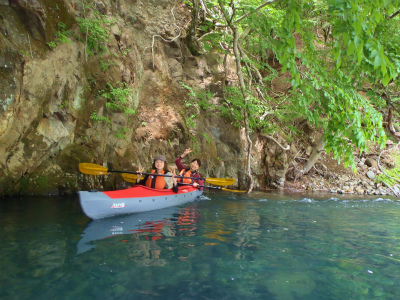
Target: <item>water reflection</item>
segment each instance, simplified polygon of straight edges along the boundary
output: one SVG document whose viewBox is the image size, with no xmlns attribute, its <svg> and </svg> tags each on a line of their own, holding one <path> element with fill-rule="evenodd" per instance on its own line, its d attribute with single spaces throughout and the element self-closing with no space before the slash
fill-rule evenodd
<svg viewBox="0 0 400 300">
<path fill-rule="evenodd" d="M 138 258 L 159 259 L 161 250 L 155 242 L 178 235 L 186 235 L 191 236 L 195 235 L 196 225 L 199 219 L 199 213 L 196 208 L 196 204 L 185 207 L 171 207 L 163 209 L 140 213 L 89 221 L 82 233 L 81 238 L 77 245 L 77 255 L 81 254 L 92 249 L 101 244 L 112 246 L 116 243 L 125 243 L 130 258 Z M 165 263 L 161 261 L 156 265 L 161 265 Z M 98 242 L 106 239 L 107 242 Z"/>
<path fill-rule="evenodd" d="M 23 203 L 19 207 L 13 203 L 0 206 L 0 298 L 13 300 L 116 299 L 120 300 L 141 299 L 185 300 L 205 299 L 314 300 L 358 299 L 398 299 L 400 288 L 396 283 L 400 277 L 400 202 L 394 199 L 379 198 L 371 199 L 332 198 L 318 199 L 309 196 L 289 197 L 260 194 L 238 196 L 228 193 L 212 194 L 212 201 L 201 201 L 188 205 L 144 213 L 91 221 L 82 213 L 78 201 L 65 205 L 66 200 Z"/>
</svg>

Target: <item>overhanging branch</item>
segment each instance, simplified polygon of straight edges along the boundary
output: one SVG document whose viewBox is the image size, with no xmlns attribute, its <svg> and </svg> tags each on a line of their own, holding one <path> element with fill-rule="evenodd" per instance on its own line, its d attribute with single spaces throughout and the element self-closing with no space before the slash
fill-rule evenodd
<svg viewBox="0 0 400 300">
<path fill-rule="evenodd" d="M 235 23 L 237 23 L 241 21 L 250 15 L 264 7 L 271 4 L 276 3 L 282 0 L 272 0 L 274 1 L 269 1 L 264 3 L 255 9 L 255 10 L 248 13 L 244 15 L 235 21 Z"/>
<path fill-rule="evenodd" d="M 388 19 L 391 19 L 395 17 L 399 14 L 400 14 L 400 10 L 398 10 L 398 11 L 389 16 Z"/>
</svg>

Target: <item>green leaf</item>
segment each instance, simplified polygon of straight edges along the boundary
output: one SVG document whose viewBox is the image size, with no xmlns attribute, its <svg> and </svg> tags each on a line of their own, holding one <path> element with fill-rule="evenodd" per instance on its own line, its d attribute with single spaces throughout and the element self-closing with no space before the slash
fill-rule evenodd
<svg viewBox="0 0 400 300">
<path fill-rule="evenodd" d="M 389 83 L 391 79 L 389 75 L 390 74 L 386 74 L 382 80 L 382 84 L 385 86 Z"/>
<path fill-rule="evenodd" d="M 357 48 L 361 45 L 362 42 L 360 38 L 356 35 L 354 39 L 354 43 Z"/>
<path fill-rule="evenodd" d="M 353 23 L 352 25 L 357 35 L 361 35 L 362 27 L 362 22 L 359 20 L 358 20 L 354 22 Z"/>
<path fill-rule="evenodd" d="M 376 68 L 378 67 L 381 66 L 382 62 L 382 60 L 380 56 L 378 54 L 376 57 L 375 55 L 374 66 Z"/>
<path fill-rule="evenodd" d="M 387 74 L 387 70 L 385 61 L 383 61 L 383 63 L 381 65 L 381 70 L 382 76 L 385 76 Z"/>
<path fill-rule="evenodd" d="M 373 49 L 370 55 L 371 58 L 373 58 L 377 56 L 378 54 L 378 50 L 377 52 L 374 48 L 374 51 Z"/>
<path fill-rule="evenodd" d="M 342 60 L 341 62 L 341 58 L 340 55 L 337 59 L 336 64 L 336 68 L 340 68 L 341 64 Z"/>
<path fill-rule="evenodd" d="M 349 56 L 354 52 L 356 48 L 355 44 L 351 41 L 350 41 L 347 51 L 347 56 Z"/>
</svg>

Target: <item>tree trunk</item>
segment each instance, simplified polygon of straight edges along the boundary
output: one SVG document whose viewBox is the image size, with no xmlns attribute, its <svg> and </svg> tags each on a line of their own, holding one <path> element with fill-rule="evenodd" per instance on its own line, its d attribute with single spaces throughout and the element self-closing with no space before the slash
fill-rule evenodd
<svg viewBox="0 0 400 300">
<path fill-rule="evenodd" d="M 250 131 L 249 126 L 248 115 L 247 104 L 248 98 L 245 87 L 244 81 L 243 74 L 241 70 L 241 58 L 240 53 L 238 47 L 238 39 L 239 35 L 238 30 L 236 26 L 231 26 L 234 35 L 233 46 L 235 57 L 238 77 L 242 94 L 245 104 L 246 110 L 245 108 L 244 112 L 245 131 L 248 144 L 247 163 L 247 174 L 249 181 L 248 192 L 246 193 L 250 194 L 252 190 L 253 186 L 253 180 L 251 172 L 251 158 L 252 142 L 250 138 Z"/>
<path fill-rule="evenodd" d="M 199 0 L 192 0 L 193 5 L 192 14 L 192 20 L 188 30 L 187 43 L 188 48 L 192 55 L 196 56 L 200 56 L 199 47 L 196 37 L 197 37 L 198 17 L 200 8 L 200 4 Z"/>
<path fill-rule="evenodd" d="M 398 138 L 400 138 L 400 132 L 396 132 L 396 130 L 393 125 L 393 107 L 389 106 L 388 115 L 388 126 L 390 131 L 392 135 Z"/>
<path fill-rule="evenodd" d="M 238 78 L 243 99 L 244 99 L 246 109 L 244 111 L 244 119 L 245 131 L 248 144 L 247 163 L 247 167 L 246 174 L 249 180 L 248 190 L 247 193 L 250 194 L 252 190 L 253 186 L 253 180 L 251 172 L 251 158 L 252 142 L 250 138 L 250 130 L 249 126 L 247 104 L 248 98 L 244 82 L 243 74 L 241 70 L 241 57 L 238 44 L 239 35 L 237 27 L 232 23 L 233 18 L 234 14 L 234 7 L 232 7 L 232 12 L 233 10 L 232 17 L 228 15 L 221 0 L 219 0 L 219 5 L 226 21 L 228 25 L 231 29 L 233 33 L 233 47 L 235 58 Z M 230 3 L 233 4 L 233 2 Z"/>
<path fill-rule="evenodd" d="M 322 151 L 325 145 L 324 138 L 324 134 L 322 134 L 317 144 L 314 148 L 310 155 L 310 156 L 304 167 L 303 172 L 303 174 L 305 174 L 310 171 L 310 170 L 314 165 L 318 159 L 321 151 Z"/>
</svg>

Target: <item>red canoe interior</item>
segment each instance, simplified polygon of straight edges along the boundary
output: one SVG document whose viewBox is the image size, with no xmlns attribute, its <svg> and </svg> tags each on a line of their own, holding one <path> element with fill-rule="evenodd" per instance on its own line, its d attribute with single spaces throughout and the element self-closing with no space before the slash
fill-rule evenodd
<svg viewBox="0 0 400 300">
<path fill-rule="evenodd" d="M 159 196 L 165 196 L 172 195 L 176 194 L 171 189 L 157 190 L 146 187 L 146 186 L 137 185 L 130 188 L 122 190 L 110 191 L 102 192 L 106 195 L 113 199 L 124 198 L 150 197 Z M 191 192 L 198 189 L 191 186 L 180 186 L 179 189 L 178 194 L 186 193 Z"/>
</svg>

